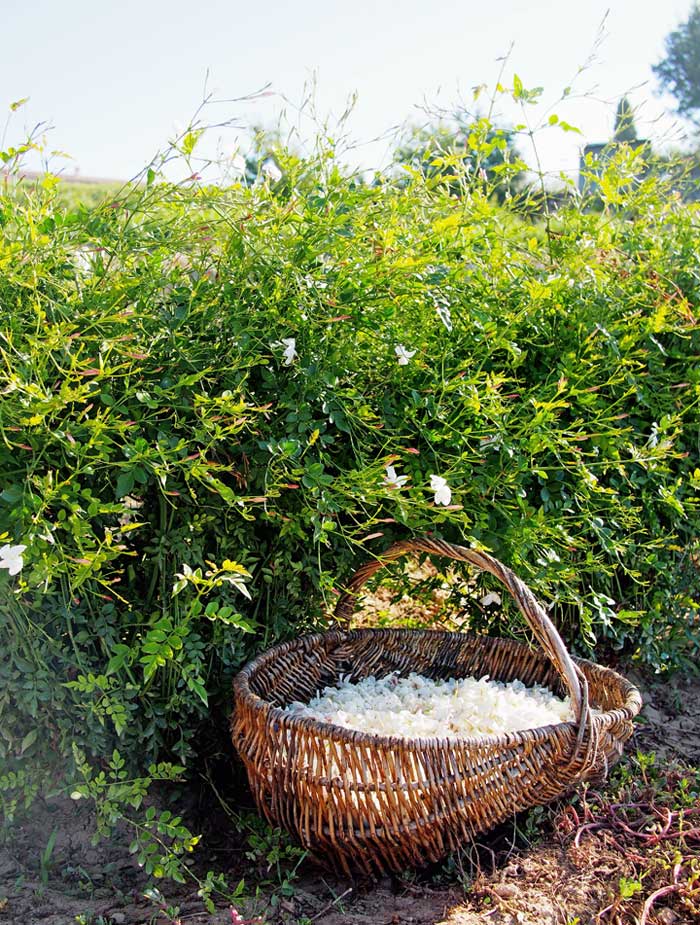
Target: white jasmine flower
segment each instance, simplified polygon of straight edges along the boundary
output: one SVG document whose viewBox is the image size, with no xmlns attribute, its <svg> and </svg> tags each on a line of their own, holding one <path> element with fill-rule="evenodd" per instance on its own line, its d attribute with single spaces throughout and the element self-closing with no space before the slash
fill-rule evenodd
<svg viewBox="0 0 700 925">
<path fill-rule="evenodd" d="M 262 165 L 262 173 L 273 183 L 279 182 L 282 178 L 283 174 L 279 167 L 273 159 L 269 157 Z"/>
<path fill-rule="evenodd" d="M 416 351 L 411 351 L 407 350 L 404 346 L 399 344 L 395 346 L 395 352 L 397 356 L 399 365 L 408 365 L 409 360 L 415 355 Z"/>
<path fill-rule="evenodd" d="M 189 565 L 184 562 L 182 568 L 182 573 L 176 573 L 174 578 L 178 581 L 186 581 L 190 579 L 193 575 L 193 571 Z"/>
<path fill-rule="evenodd" d="M 451 502 L 451 490 L 447 484 L 446 480 L 442 477 L 435 475 L 430 475 L 430 489 L 435 492 L 434 499 L 435 505 L 441 505 L 448 506 Z"/>
<path fill-rule="evenodd" d="M 386 476 L 384 479 L 382 484 L 390 488 L 400 489 L 409 479 L 409 477 L 404 475 L 398 476 L 394 467 L 390 465 L 386 467 Z"/>
<path fill-rule="evenodd" d="M 76 267 L 82 272 L 87 273 L 92 270 L 95 257 L 95 251 L 89 247 L 85 246 L 79 246 L 73 250 L 73 255 Z"/>
<path fill-rule="evenodd" d="M 335 687 L 326 687 L 307 703 L 295 702 L 285 707 L 286 712 L 300 718 L 311 718 L 370 733 L 413 737 L 444 736 L 451 738 L 463 735 L 491 735 L 571 721 L 574 717 L 569 698 L 561 699 L 542 686 L 528 687 L 518 680 L 507 683 L 489 680 L 488 676 L 433 680 L 414 673 L 405 678 L 394 673 L 384 678 L 371 676 L 354 683 L 347 678 L 340 678 Z"/>
<path fill-rule="evenodd" d="M 166 268 L 169 270 L 177 269 L 186 270 L 190 268 L 191 264 L 191 259 L 189 255 L 181 252 L 174 252 L 165 262 Z"/>
<path fill-rule="evenodd" d="M 308 289 L 313 289 L 315 288 L 320 290 L 328 288 L 328 283 L 324 280 L 315 280 L 311 274 L 305 274 L 304 281 Z"/>
<path fill-rule="evenodd" d="M 443 303 L 436 303 L 436 309 L 437 313 L 448 332 L 452 332 L 453 328 L 450 309 L 446 303 L 442 302 Z"/>
<path fill-rule="evenodd" d="M 26 549 L 26 545 L 17 545 L 13 546 L 6 544 L 0 547 L 0 569 L 7 569 L 11 576 L 18 574 L 22 569 L 24 564 L 22 555 Z"/>
<path fill-rule="evenodd" d="M 483 606 L 488 606 L 492 604 L 500 605 L 502 602 L 501 596 L 496 592 L 490 591 L 481 598 L 480 601 Z"/>
<path fill-rule="evenodd" d="M 282 340 L 271 344 L 271 348 L 284 348 L 283 354 L 284 360 L 284 365 L 290 366 L 298 356 L 296 349 L 296 342 L 295 338 L 283 338 Z"/>
</svg>

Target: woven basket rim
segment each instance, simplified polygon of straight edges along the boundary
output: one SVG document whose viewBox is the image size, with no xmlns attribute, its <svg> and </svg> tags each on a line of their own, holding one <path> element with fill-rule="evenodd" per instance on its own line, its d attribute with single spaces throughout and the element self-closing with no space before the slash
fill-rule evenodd
<svg viewBox="0 0 700 925">
<path fill-rule="evenodd" d="M 442 635 L 464 640 L 476 640 L 481 643 L 503 645 L 538 652 L 526 644 L 514 639 L 432 629 L 396 628 L 361 628 L 344 631 L 336 630 L 306 635 L 295 640 L 279 643 L 259 655 L 233 678 L 234 701 L 243 700 L 249 708 L 265 715 L 267 722 L 279 724 L 296 733 L 311 734 L 337 742 L 344 742 L 355 746 L 420 750 L 504 746 L 511 747 L 549 737 L 555 729 L 568 728 L 575 732 L 578 728 L 578 721 L 571 721 L 489 735 L 415 737 L 370 733 L 307 717 L 295 716 L 259 696 L 250 688 L 250 677 L 258 670 L 265 667 L 280 651 L 289 652 L 301 647 L 311 652 L 314 646 L 324 640 L 342 641 L 364 636 L 419 635 Z M 572 661 L 581 668 L 590 668 L 607 673 L 613 681 L 619 684 L 625 697 L 625 706 L 611 710 L 601 711 L 594 716 L 589 710 L 588 721 L 600 726 L 605 726 L 631 719 L 639 713 L 642 704 L 641 693 L 631 682 L 617 672 L 589 660 L 572 656 Z"/>
</svg>

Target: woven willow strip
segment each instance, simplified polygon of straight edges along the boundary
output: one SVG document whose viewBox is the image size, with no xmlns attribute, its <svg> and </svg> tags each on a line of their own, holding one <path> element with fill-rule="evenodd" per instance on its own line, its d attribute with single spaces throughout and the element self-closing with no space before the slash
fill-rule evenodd
<svg viewBox="0 0 700 925">
<path fill-rule="evenodd" d="M 335 616 L 341 624 L 349 620 L 358 590 L 380 567 L 404 554 L 421 551 L 468 562 L 500 579 L 513 596 L 545 654 L 514 641 L 427 630 L 335 630 L 280 644 L 252 661 L 234 680 L 233 741 L 244 763 L 256 804 L 271 824 L 283 826 L 320 861 L 348 874 L 357 869 L 373 876 L 435 861 L 522 809 L 550 802 L 585 779 L 601 779 L 619 758 L 642 702 L 638 691 L 619 674 L 584 660 L 571 659 L 556 629 L 525 584 L 500 562 L 483 553 L 428 538 L 394 544 L 382 557 L 359 568 L 338 603 Z M 308 701 L 318 689 L 337 683 L 342 673 L 355 682 L 370 675 L 382 677 L 396 670 L 403 675 L 413 671 L 433 679 L 489 675 L 494 680 L 541 684 L 571 696 L 576 721 L 500 735 L 425 739 L 374 735 L 284 713 L 283 707 L 293 700 Z M 600 712 L 592 714 L 588 699 Z"/>
</svg>

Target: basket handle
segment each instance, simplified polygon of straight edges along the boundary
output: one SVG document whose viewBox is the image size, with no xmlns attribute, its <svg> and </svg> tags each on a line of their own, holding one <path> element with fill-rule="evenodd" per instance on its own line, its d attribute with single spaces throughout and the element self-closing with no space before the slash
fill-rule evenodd
<svg viewBox="0 0 700 925">
<path fill-rule="evenodd" d="M 508 568 L 494 558 L 482 552 L 436 539 L 418 538 L 398 542 L 389 547 L 381 557 L 367 562 L 358 568 L 347 583 L 346 590 L 338 600 L 335 610 L 335 617 L 338 622 L 347 624 L 353 614 L 355 601 L 358 591 L 370 577 L 390 562 L 412 552 L 424 552 L 467 562 L 493 575 L 503 583 L 514 599 L 527 623 L 550 660 L 560 675 L 570 695 L 574 713 L 580 722 L 587 711 L 587 698 L 582 693 L 578 672 L 557 630 L 527 585 Z"/>
</svg>

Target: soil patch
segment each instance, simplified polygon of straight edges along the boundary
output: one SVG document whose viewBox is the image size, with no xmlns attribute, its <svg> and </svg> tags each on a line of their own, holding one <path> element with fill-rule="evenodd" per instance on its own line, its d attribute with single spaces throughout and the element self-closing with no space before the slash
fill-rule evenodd
<svg viewBox="0 0 700 925">
<path fill-rule="evenodd" d="M 562 925 L 612 922 L 633 925 L 640 915 L 641 901 L 648 893 L 645 880 L 637 904 L 628 908 L 618 902 L 621 878 L 635 884 L 635 856 L 604 827 L 585 834 L 575 845 L 572 828 L 560 825 L 562 809 L 532 811 L 485 839 L 487 847 L 468 849 L 439 867 L 404 878 L 387 878 L 377 884 L 336 880 L 304 861 L 286 884 L 272 863 L 246 856 L 251 846 L 232 828 L 223 811 L 208 814 L 211 824 L 202 841 L 211 852 L 206 866 L 224 871 L 230 884 L 244 878 L 246 899 L 236 907 L 244 919 L 268 922 L 333 925 Z M 159 904 L 143 896 L 149 882 L 128 852 L 129 832 L 117 832 L 113 839 L 92 846 L 93 818 L 88 805 L 66 799 L 36 803 L 30 818 L 18 823 L 0 853 L 0 925 L 146 925 L 232 925 L 232 910 L 227 906 L 212 916 L 204 911 L 195 886 L 160 885 L 166 898 Z M 627 754 L 653 751 L 664 766 L 679 759 L 688 767 L 700 765 L 700 679 L 679 678 L 661 682 L 635 677 L 644 694 L 646 704 Z M 655 904 L 648 925 L 697 925 L 698 917 L 672 893 Z M 56 841 L 50 857 L 42 865 L 41 856 L 53 831 Z M 694 852 L 700 870 L 700 849 Z M 650 888 L 658 884 L 649 873 Z"/>
</svg>

